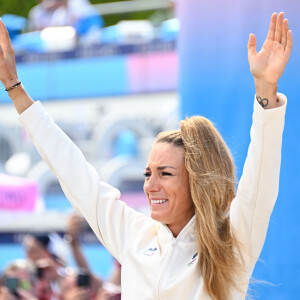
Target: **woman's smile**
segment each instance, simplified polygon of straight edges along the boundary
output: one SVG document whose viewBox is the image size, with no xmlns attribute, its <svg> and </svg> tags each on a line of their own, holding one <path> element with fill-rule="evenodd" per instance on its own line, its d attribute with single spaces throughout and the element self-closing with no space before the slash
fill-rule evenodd
<svg viewBox="0 0 300 300">
<path fill-rule="evenodd" d="M 150 153 L 147 166 L 145 172 L 145 176 L 144 191 L 148 198 L 151 210 L 151 217 L 156 220 L 165 224 L 170 228 L 174 235 L 178 234 L 191 218 L 194 214 L 194 208 L 190 193 L 188 175 L 184 162 L 184 150 L 167 143 L 156 143 L 153 147 Z"/>
</svg>

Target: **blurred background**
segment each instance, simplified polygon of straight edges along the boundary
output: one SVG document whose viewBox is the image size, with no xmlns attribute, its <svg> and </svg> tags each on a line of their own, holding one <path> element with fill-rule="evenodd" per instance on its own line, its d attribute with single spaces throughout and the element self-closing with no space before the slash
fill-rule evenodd
<svg viewBox="0 0 300 300">
<path fill-rule="evenodd" d="M 258 299 L 300 299 L 300 255 L 299 194 L 297 186 L 300 182 L 299 167 L 299 119 L 296 114 L 299 107 L 300 82 L 296 72 L 299 66 L 299 3 L 295 0 L 270 0 L 245 2 L 240 0 L 232 0 L 221 3 L 215 0 L 207 1 L 132 0 L 128 1 L 66 0 L 10 0 L 0 2 L 0 15 L 7 27 L 15 50 L 19 77 L 32 98 L 42 101 L 46 109 L 59 125 L 79 147 L 104 180 L 120 189 L 124 202 L 145 214 L 149 213 L 148 204 L 143 193 L 143 171 L 152 142 L 159 131 L 178 128 L 178 121 L 188 115 L 199 114 L 211 118 L 233 151 L 239 178 L 247 152 L 255 90 L 247 60 L 247 41 L 250 32 L 256 33 L 259 48 L 266 36 L 272 11 L 285 11 L 294 36 L 294 48 L 291 59 L 279 85 L 279 91 L 287 94 L 289 103 L 283 142 L 282 168 L 278 201 L 271 219 L 266 243 L 254 273 L 255 279 L 269 281 L 267 285 L 252 285 Z M 74 211 L 63 194 L 58 182 L 36 151 L 22 127 L 2 85 L 0 91 L 0 272 L 5 272 L 8 264 L 16 259 L 29 260 L 28 233 L 49 254 L 56 256 L 73 269 L 87 268 L 92 275 L 115 285 L 106 289 L 118 294 L 118 281 L 114 278 L 119 268 L 105 249 L 95 237 L 83 220 L 74 221 Z M 78 242 L 86 265 L 76 255 L 73 239 Z"/>
</svg>

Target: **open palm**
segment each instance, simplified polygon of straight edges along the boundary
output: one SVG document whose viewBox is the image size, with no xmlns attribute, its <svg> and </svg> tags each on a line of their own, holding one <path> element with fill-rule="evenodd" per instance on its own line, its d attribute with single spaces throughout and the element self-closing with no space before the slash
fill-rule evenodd
<svg viewBox="0 0 300 300">
<path fill-rule="evenodd" d="M 248 44 L 248 58 L 250 66 L 250 70 L 255 79 L 259 79 L 271 84 L 277 84 L 278 81 L 284 70 L 289 59 L 292 48 L 292 34 L 288 26 L 288 19 L 283 20 L 284 13 L 279 13 L 278 18 L 276 13 L 272 14 L 269 31 L 266 40 L 263 45 L 261 50 L 257 53 L 256 48 L 256 39 L 254 34 L 250 34 Z"/>
</svg>

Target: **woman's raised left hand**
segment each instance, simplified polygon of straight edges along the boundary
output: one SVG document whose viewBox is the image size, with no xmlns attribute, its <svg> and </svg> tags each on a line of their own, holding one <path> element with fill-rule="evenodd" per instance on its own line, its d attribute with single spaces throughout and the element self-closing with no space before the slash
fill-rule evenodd
<svg viewBox="0 0 300 300">
<path fill-rule="evenodd" d="M 248 57 L 251 73 L 253 74 L 255 82 L 257 96 L 264 98 L 268 98 L 270 101 L 270 106 L 266 108 L 271 108 L 276 106 L 276 97 L 278 80 L 282 75 L 287 64 L 291 53 L 293 41 L 291 29 L 289 31 L 288 20 L 284 18 L 284 13 L 280 12 L 277 17 L 277 13 L 273 13 L 271 19 L 268 35 L 260 51 L 256 52 L 256 38 L 254 34 L 250 34 L 248 44 Z"/>
</svg>

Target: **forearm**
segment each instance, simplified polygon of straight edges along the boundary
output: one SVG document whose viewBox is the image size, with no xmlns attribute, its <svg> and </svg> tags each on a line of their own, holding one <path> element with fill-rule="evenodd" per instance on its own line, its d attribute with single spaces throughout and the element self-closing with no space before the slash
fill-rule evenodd
<svg viewBox="0 0 300 300">
<path fill-rule="evenodd" d="M 265 239 L 270 216 L 277 198 L 279 185 L 279 177 L 281 157 L 282 134 L 284 125 L 285 105 L 281 107 L 265 111 L 255 102 L 255 112 L 253 116 L 253 123 L 251 131 L 251 140 L 246 161 L 244 166 L 243 173 L 239 185 L 236 198 L 232 201 L 230 216 L 232 224 L 241 243 L 245 245 L 250 254 L 251 260 L 257 258 L 260 252 Z M 281 101 L 285 103 L 284 96 L 281 96 Z"/>
<path fill-rule="evenodd" d="M 74 257 L 77 265 L 78 267 L 87 270 L 89 273 L 90 271 L 90 269 L 86 259 L 84 256 L 79 244 L 78 245 L 78 240 L 77 242 L 76 238 L 72 237 L 70 244 L 72 251 Z"/>
<path fill-rule="evenodd" d="M 81 269 L 88 271 L 91 277 L 91 292 L 92 294 L 96 294 L 98 290 L 102 285 L 102 280 L 94 275 L 92 271 L 89 267 L 88 263 L 83 253 L 76 237 L 72 237 L 70 244 L 77 266 Z"/>
<path fill-rule="evenodd" d="M 139 226 L 135 226 L 133 220 L 140 224 L 144 224 L 146 217 L 128 207 L 121 201 L 116 201 L 120 196 L 120 192 L 116 189 L 105 183 L 101 182 L 97 172 L 86 160 L 81 152 L 65 134 L 54 122 L 46 112 L 38 101 L 36 102 L 20 115 L 20 119 L 40 154 L 58 179 L 64 192 L 74 207 L 78 209 L 85 218 L 96 235 L 107 249 L 121 262 L 125 244 L 130 242 L 136 235 L 136 231 Z"/>
<path fill-rule="evenodd" d="M 9 91 L 8 93 L 16 109 L 19 114 L 23 113 L 26 109 L 30 107 L 34 102 L 30 96 L 28 94 L 24 88 L 22 84 Z"/>
<path fill-rule="evenodd" d="M 20 115 L 20 119 L 40 154 L 58 179 L 65 194 L 74 207 L 79 210 L 88 221 L 95 233 L 99 238 L 99 230 L 96 218 L 96 210 L 99 193 L 100 180 L 96 171 L 87 161 L 79 149 L 54 122 L 42 107 L 39 102 L 36 102 Z"/>
</svg>

